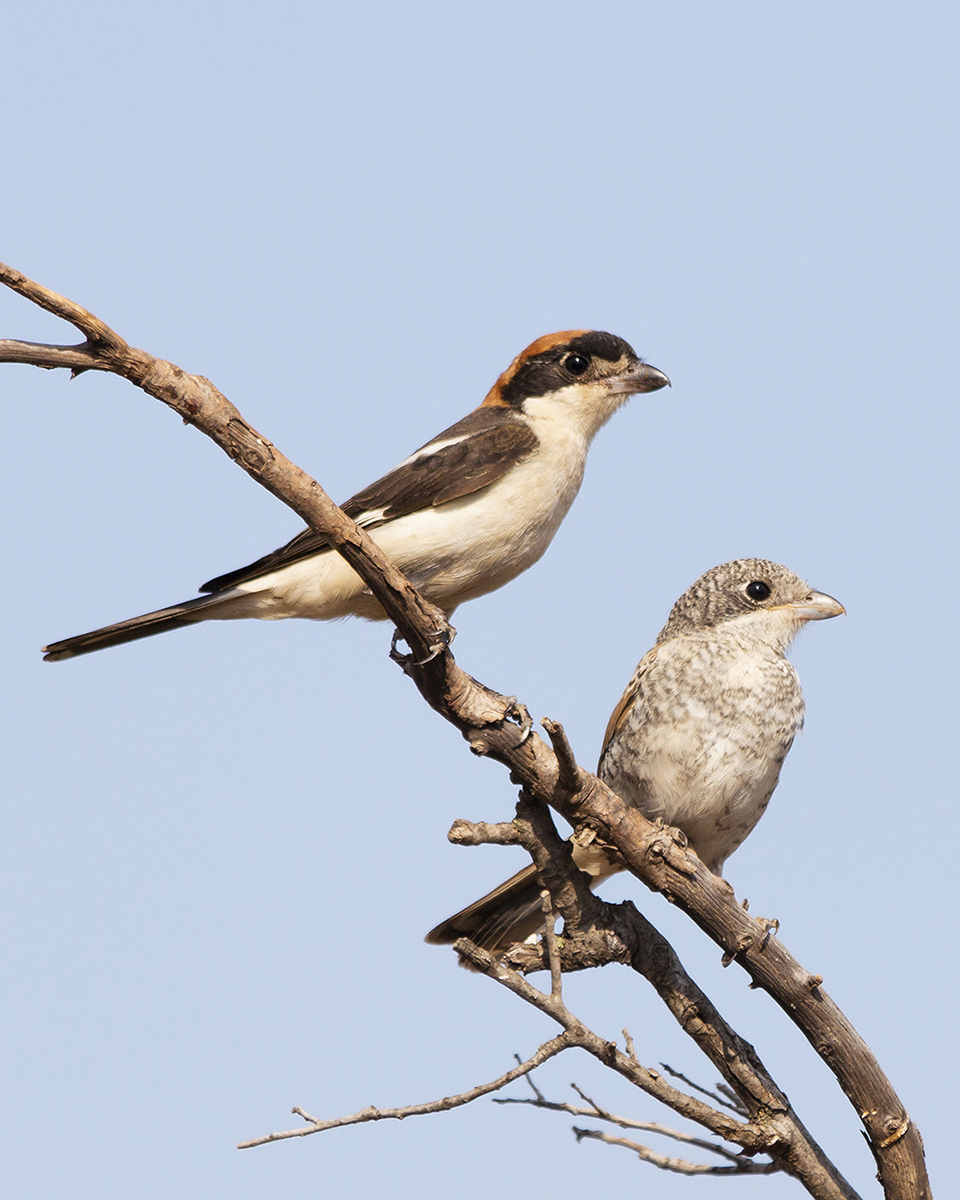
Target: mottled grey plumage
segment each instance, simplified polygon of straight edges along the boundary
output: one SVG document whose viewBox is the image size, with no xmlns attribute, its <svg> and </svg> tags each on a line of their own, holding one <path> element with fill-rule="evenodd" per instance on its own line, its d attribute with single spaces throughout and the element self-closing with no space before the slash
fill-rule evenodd
<svg viewBox="0 0 960 1200">
<path fill-rule="evenodd" d="M 836 600 L 815 591 L 785 567 L 765 560 L 745 559 L 723 564 L 706 573 L 677 601 L 653 648 L 643 657 L 608 723 L 597 773 L 606 785 L 650 818 L 681 829 L 704 864 L 717 874 L 760 819 L 778 782 L 781 766 L 803 721 L 804 706 L 797 673 L 784 656 L 794 636 L 807 621 L 839 615 L 844 610 Z M 465 934 L 489 949 L 501 949 L 534 933 L 542 925 L 537 875 L 532 865 L 431 932 L 426 940 L 445 943 Z M 598 883 L 621 869 L 596 846 L 574 842 L 574 861 Z"/>
</svg>

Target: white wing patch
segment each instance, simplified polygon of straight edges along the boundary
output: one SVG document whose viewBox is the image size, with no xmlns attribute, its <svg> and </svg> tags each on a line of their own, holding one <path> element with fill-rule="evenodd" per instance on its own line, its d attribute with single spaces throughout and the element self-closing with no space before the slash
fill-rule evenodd
<svg viewBox="0 0 960 1200">
<path fill-rule="evenodd" d="M 420 448 L 397 465 L 397 469 L 407 466 L 444 448 L 464 442 L 476 435 L 472 433 L 467 433 L 462 435 L 454 437 L 437 439 Z"/>
</svg>

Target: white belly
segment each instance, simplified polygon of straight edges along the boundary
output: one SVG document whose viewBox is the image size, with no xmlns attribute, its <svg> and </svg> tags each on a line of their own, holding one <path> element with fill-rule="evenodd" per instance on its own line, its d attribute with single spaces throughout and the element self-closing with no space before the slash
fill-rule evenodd
<svg viewBox="0 0 960 1200">
<path fill-rule="evenodd" d="M 578 437 L 543 439 L 537 454 L 496 482 L 470 496 L 392 520 L 370 531 L 370 535 L 406 576 L 432 601 L 449 613 L 460 603 L 499 588 L 533 565 L 545 552 L 580 488 L 586 448 Z M 384 620 L 384 613 L 358 576 L 336 552 L 326 551 L 235 587 L 246 596 L 223 606 L 222 617 L 303 618 L 324 620 L 351 615 Z"/>
</svg>

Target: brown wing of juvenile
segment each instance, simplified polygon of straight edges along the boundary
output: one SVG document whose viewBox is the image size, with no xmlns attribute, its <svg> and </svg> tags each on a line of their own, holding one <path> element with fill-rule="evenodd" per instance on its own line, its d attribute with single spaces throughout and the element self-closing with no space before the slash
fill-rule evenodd
<svg viewBox="0 0 960 1200">
<path fill-rule="evenodd" d="M 642 701 L 644 681 L 658 654 L 659 646 L 654 646 L 640 661 L 624 692 L 610 716 L 605 732 L 598 764 L 597 773 L 602 776 L 604 759 L 610 744 L 625 721 Z"/>
</svg>

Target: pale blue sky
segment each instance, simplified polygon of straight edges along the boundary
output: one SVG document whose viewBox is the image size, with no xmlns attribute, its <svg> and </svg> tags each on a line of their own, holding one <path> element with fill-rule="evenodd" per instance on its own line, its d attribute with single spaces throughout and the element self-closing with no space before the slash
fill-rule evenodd
<svg viewBox="0 0 960 1200">
<path fill-rule="evenodd" d="M 572 326 L 610 329 L 672 377 L 674 389 L 635 399 L 596 440 L 581 497 L 543 562 L 514 584 L 457 612 L 457 659 L 472 674 L 566 724 L 582 762 L 592 767 L 609 711 L 677 596 L 708 566 L 739 555 L 777 558 L 844 602 L 849 616 L 808 630 L 795 650 L 809 717 L 767 816 L 725 872 L 754 912 L 780 919 L 785 943 L 825 984 L 875 1051 L 922 1131 L 941 1195 L 960 1172 L 955 1125 L 956 844 L 957 568 L 957 7 L 945 4 L 489 3 L 474 11 L 446 4 L 107 4 L 22 6 L 4 19 L 2 258 L 95 311 L 131 342 L 213 379 L 262 431 L 342 500 L 475 405 L 512 357 L 537 335 Z M 121 380 L 0 367 L 8 434 L 3 726 L 10 779 L 2 860 L 3 1157 L 10 1195 L 39 1198 L 465 1197 L 650 1193 L 671 1200 L 707 1186 L 652 1173 L 620 1150 L 573 1142 L 568 1118 L 478 1103 L 455 1114 L 342 1131 L 240 1154 L 235 1141 L 289 1126 L 294 1103 L 324 1116 L 439 1097 L 496 1076 L 555 1032 L 548 1021 L 420 939 L 434 923 L 522 864 L 519 851 L 452 849 L 444 836 L 454 818 L 509 819 L 515 794 L 502 768 L 476 760 L 387 659 L 389 630 L 368 624 L 213 623 L 60 665 L 41 663 L 40 644 L 193 595 L 197 584 L 281 544 L 299 523 L 195 431 Z M 807 1125 L 866 1196 L 878 1194 L 853 1110 L 792 1025 L 673 910 L 621 876 L 603 894 L 633 897 L 675 940 L 688 967 L 771 1068 Z M 606 1037 L 629 1025 L 643 1062 L 666 1062 L 709 1085 L 716 1078 L 640 979 L 611 968 L 567 982 L 569 1004 Z M 557 1099 L 574 1078 L 600 1101 L 646 1120 L 665 1116 L 581 1056 L 545 1067 L 539 1082 Z M 2 294 L 0 336 L 71 341 L 65 326 Z M 797 1185 L 781 1179 L 736 1183 L 737 1195 L 796 1196 Z"/>
</svg>

